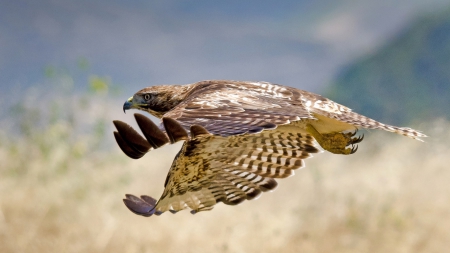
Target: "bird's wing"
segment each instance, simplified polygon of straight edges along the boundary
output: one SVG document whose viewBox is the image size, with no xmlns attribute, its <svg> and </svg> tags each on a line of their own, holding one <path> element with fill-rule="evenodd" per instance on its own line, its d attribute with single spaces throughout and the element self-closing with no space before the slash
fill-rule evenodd
<svg viewBox="0 0 450 253">
<path fill-rule="evenodd" d="M 159 200 L 144 195 L 139 198 L 132 195 L 126 195 L 125 204 L 134 213 L 145 216 L 157 215 L 166 211 L 175 212 L 188 208 L 192 209 L 193 213 L 212 209 L 219 201 L 229 205 L 236 205 L 245 200 L 250 200 L 258 196 L 263 192 L 272 190 L 278 185 L 274 178 L 284 178 L 294 174 L 294 170 L 304 166 L 304 159 L 319 151 L 314 144 L 314 138 L 307 134 L 298 132 L 292 127 L 287 127 L 282 131 L 274 130 L 266 131 L 256 134 L 247 134 L 225 137 L 213 135 L 201 126 L 195 125 L 190 128 L 191 134 L 190 138 L 178 122 L 169 118 L 164 118 L 163 122 L 166 129 L 166 143 L 181 140 L 187 140 L 174 160 L 166 179 L 164 192 Z M 137 114 L 136 118 L 147 139 L 147 145 L 143 144 L 146 140 L 124 122 L 114 121 L 119 132 L 115 132 L 116 139 L 124 152 L 131 157 L 136 158 L 135 153 L 143 154 L 158 146 L 153 145 L 155 136 L 160 139 L 165 133 L 157 129 L 154 124 L 144 120 L 142 115 Z M 142 128 L 153 129 L 152 134 Z M 153 124 L 147 128 L 146 124 Z"/>
<path fill-rule="evenodd" d="M 207 129 L 211 133 L 216 135 L 227 136 L 246 133 L 256 133 L 260 132 L 264 129 L 273 129 L 280 125 L 282 125 L 305 118 L 312 118 L 311 114 L 301 101 L 301 95 L 298 90 L 263 82 L 252 83 L 246 82 L 224 82 L 196 88 L 185 100 L 163 116 L 175 119 L 187 130 L 192 125 L 200 125 Z"/>
</svg>

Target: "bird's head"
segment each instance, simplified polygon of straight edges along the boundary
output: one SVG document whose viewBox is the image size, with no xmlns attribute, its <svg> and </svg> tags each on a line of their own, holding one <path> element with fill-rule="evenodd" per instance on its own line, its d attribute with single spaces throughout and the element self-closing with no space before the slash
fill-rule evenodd
<svg viewBox="0 0 450 253">
<path fill-rule="evenodd" d="M 137 109 L 145 111 L 156 117 L 161 118 L 166 113 L 172 109 L 182 101 L 186 96 L 187 91 L 189 87 L 185 85 L 184 86 L 178 85 L 160 85 L 158 86 L 153 86 L 145 88 L 137 92 L 124 103 L 123 108 L 124 112 L 129 109 Z"/>
</svg>

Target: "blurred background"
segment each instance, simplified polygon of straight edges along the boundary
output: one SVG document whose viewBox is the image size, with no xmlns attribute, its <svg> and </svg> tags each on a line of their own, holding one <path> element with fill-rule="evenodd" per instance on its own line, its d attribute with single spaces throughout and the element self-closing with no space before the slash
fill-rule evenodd
<svg viewBox="0 0 450 253">
<path fill-rule="evenodd" d="M 448 163 L 450 128 L 450 0 L 389 0 L 253 1 L 121 1 L 16 0 L 0 2 L 0 252 L 445 252 L 450 245 L 450 192 Z M 164 179 L 180 144 L 153 151 L 141 160 L 131 160 L 120 151 L 113 138 L 111 121 L 117 119 L 133 124 L 133 113 L 122 114 L 123 102 L 141 88 L 157 84 L 185 84 L 207 79 L 222 79 L 268 81 L 320 93 L 361 113 L 386 123 L 411 126 L 431 136 L 422 143 L 392 134 L 370 131 L 356 154 L 344 157 L 325 153 L 307 161 L 307 166 L 293 177 L 281 181 L 277 190 L 235 207 L 218 204 L 213 211 L 191 215 L 188 211 L 148 218 L 137 216 L 128 211 L 121 200 L 125 193 L 145 194 L 157 197 L 162 193 Z"/>
</svg>

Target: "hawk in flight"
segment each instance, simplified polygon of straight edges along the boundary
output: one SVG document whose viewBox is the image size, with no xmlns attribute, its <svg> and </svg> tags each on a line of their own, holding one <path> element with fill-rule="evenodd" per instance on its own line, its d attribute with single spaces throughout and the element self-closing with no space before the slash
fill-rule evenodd
<svg viewBox="0 0 450 253">
<path fill-rule="evenodd" d="M 114 134 L 118 144 L 125 154 L 134 159 L 140 158 L 150 151 L 166 144 L 183 140 L 184 144 L 175 158 L 166 178 L 163 194 L 158 201 L 152 197 L 144 195 L 140 198 L 127 194 L 124 203 L 134 213 L 145 216 L 158 215 L 166 211 L 175 212 L 188 208 L 194 213 L 212 209 L 217 202 L 233 205 L 256 198 L 263 192 L 273 190 L 277 185 L 276 178 L 283 178 L 293 175 L 295 170 L 304 167 L 304 159 L 324 150 L 337 154 L 351 154 L 357 151 L 356 144 L 362 141 L 363 136 L 355 137 L 358 128 L 379 129 L 400 134 L 418 140 L 426 135 L 410 128 L 390 126 L 353 112 L 348 108 L 319 95 L 295 88 L 264 82 L 252 82 L 213 80 L 184 85 L 165 85 L 148 87 L 139 91 L 125 102 L 122 109 L 139 109 L 163 120 L 159 126 L 141 114 L 134 115 L 144 137 L 124 122 L 114 121 L 117 130 Z"/>
</svg>

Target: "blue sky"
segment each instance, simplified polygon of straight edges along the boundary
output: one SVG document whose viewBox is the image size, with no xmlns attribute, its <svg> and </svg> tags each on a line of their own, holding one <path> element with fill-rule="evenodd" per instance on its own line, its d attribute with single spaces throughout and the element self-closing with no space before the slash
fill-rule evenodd
<svg viewBox="0 0 450 253">
<path fill-rule="evenodd" d="M 44 69 L 48 66 L 66 69 L 75 77 L 75 87 L 86 85 L 85 75 L 78 72 L 76 65 L 81 58 L 89 63 L 89 73 L 108 77 L 115 84 L 120 85 L 127 94 L 149 85 L 168 83 L 188 83 L 208 79 L 258 80 L 273 82 L 318 92 L 328 83 L 340 69 L 356 58 L 372 52 L 387 42 L 416 17 L 439 10 L 443 6 L 450 5 L 450 1 L 438 0 L 422 1 L 416 0 L 380 1 L 370 0 L 353 1 L 347 0 L 298 1 L 157 1 L 73 1 L 63 0 L 19 1 L 0 1 L 0 88 L 5 95 L 16 89 L 45 83 Z"/>
</svg>

